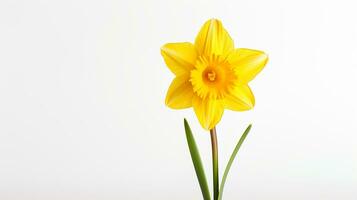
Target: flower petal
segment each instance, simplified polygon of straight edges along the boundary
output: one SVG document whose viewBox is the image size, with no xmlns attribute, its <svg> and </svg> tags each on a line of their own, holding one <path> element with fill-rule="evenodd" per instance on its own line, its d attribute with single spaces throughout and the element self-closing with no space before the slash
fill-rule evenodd
<svg viewBox="0 0 357 200">
<path fill-rule="evenodd" d="M 193 107 L 197 117 L 200 123 L 203 128 L 209 130 L 216 126 L 221 119 L 222 116 L 224 111 L 224 107 L 221 101 L 222 100 L 218 100 L 209 98 L 202 99 L 194 94 L 193 103 Z"/>
<path fill-rule="evenodd" d="M 183 42 L 185 43 L 168 43 L 161 47 L 161 54 L 163 57 L 165 62 L 168 67 L 174 74 L 178 75 L 186 73 L 189 73 L 190 70 L 193 69 L 196 61 L 197 55 L 197 53 L 194 45 L 188 42 Z"/>
<path fill-rule="evenodd" d="M 214 54 L 219 55 L 226 55 L 230 52 L 234 50 L 234 43 L 232 39 L 227 32 L 220 21 L 216 19 L 211 19 L 206 22 L 201 29 L 195 40 L 195 45 L 200 55 L 204 54 L 206 55 L 210 55 Z"/>
<path fill-rule="evenodd" d="M 189 81 L 189 76 L 187 75 L 180 75 L 182 76 L 175 77 L 175 78 L 172 82 L 168 90 L 165 101 L 166 105 L 171 108 L 176 109 L 181 109 L 188 108 L 192 106 L 193 92 L 192 86 L 190 82 Z"/>
<path fill-rule="evenodd" d="M 228 62 L 233 66 L 235 71 L 237 72 L 238 78 L 241 83 L 247 83 L 253 79 L 264 67 L 268 61 L 268 57 L 265 53 L 261 51 L 242 48 L 238 48 L 228 56 Z"/>
<path fill-rule="evenodd" d="M 236 111 L 244 111 L 249 110 L 253 108 L 255 104 L 255 99 L 253 94 L 251 90 L 248 85 L 238 85 L 240 86 L 235 86 L 230 95 L 227 95 L 225 99 L 223 100 L 224 102 L 224 107 L 231 110 Z"/>
</svg>

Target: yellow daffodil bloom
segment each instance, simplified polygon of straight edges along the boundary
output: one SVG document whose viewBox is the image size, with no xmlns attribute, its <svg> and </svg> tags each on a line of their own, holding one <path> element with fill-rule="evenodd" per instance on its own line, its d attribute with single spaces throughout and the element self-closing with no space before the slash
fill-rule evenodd
<svg viewBox="0 0 357 200">
<path fill-rule="evenodd" d="M 188 42 L 178 43 L 169 43 L 164 45 L 161 49 L 161 53 L 167 66 L 172 72 L 176 76 L 169 87 L 165 101 L 167 106 L 174 109 L 182 109 L 192 107 L 194 110 L 202 127 L 209 130 L 215 127 L 221 119 L 225 108 L 236 111 L 245 111 L 253 108 L 255 104 L 255 98 L 248 84 L 264 67 L 268 60 L 268 56 L 262 51 L 234 47 L 234 42 L 219 20 L 215 19 L 211 19 L 206 22 L 201 29 L 196 38 L 194 44 Z"/>
</svg>

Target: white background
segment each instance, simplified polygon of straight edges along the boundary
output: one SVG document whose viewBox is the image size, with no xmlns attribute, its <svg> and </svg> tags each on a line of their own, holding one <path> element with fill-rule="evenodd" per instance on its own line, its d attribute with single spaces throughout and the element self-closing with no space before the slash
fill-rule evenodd
<svg viewBox="0 0 357 200">
<path fill-rule="evenodd" d="M 352 1 L 288 1 L 278 0 L 220 1 L 164 0 L 90 1 L 0 0 L 0 200 L 7 200 L 100 200 L 122 199 L 127 200 L 165 200 L 202 199 L 184 136 L 183 121 L 184 116 L 189 120 L 200 148 L 209 182 L 211 182 L 210 137 L 199 125 L 191 109 L 179 111 L 171 110 L 164 105 L 166 91 L 173 77 L 165 65 L 160 54 L 160 47 L 167 42 L 193 41 L 202 24 L 211 17 L 220 18 L 235 41 L 236 46 L 264 50 L 269 54 L 270 60 L 265 69 L 251 84 L 256 97 L 256 106 L 254 110 L 242 113 L 226 111 L 218 128 L 221 171 L 225 166 L 227 160 L 241 133 L 249 123 L 253 123 L 253 128 L 241 150 L 228 178 L 224 195 L 225 199 L 268 200 L 357 200 L 357 94 L 357 44 L 356 5 Z"/>
</svg>

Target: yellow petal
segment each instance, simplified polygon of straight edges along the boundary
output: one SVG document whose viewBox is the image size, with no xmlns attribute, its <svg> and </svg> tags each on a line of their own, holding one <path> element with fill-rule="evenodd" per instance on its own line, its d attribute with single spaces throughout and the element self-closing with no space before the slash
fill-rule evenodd
<svg viewBox="0 0 357 200">
<path fill-rule="evenodd" d="M 228 56 L 228 61 L 234 68 L 234 69 L 237 73 L 240 83 L 247 83 L 253 79 L 264 67 L 266 64 L 268 60 L 268 56 L 263 52 L 261 51 L 248 49 L 240 48 L 238 49 L 237 49 Z"/>
<path fill-rule="evenodd" d="M 197 53 L 194 45 L 190 43 L 186 42 L 182 43 L 168 43 L 161 47 L 161 54 L 163 57 L 165 62 L 168 67 L 174 74 L 179 75 L 186 73 L 190 73 L 188 72 L 193 69 L 196 61 L 197 55 Z"/>
<path fill-rule="evenodd" d="M 195 40 L 195 45 L 198 51 L 199 55 L 205 54 L 206 55 L 210 55 L 214 54 L 219 55 L 226 55 L 230 52 L 234 50 L 234 43 L 232 39 L 227 32 L 220 21 L 216 19 L 211 19 L 206 22 L 201 29 Z"/>
<path fill-rule="evenodd" d="M 193 107 L 197 117 L 200 123 L 203 128 L 209 130 L 216 126 L 221 119 L 222 116 L 224 111 L 224 107 L 221 101 L 222 100 L 210 99 L 211 98 L 202 99 L 194 94 L 193 103 Z"/>
<path fill-rule="evenodd" d="M 189 81 L 189 76 L 187 75 L 183 75 L 176 77 L 172 82 L 168 90 L 165 102 L 168 107 L 175 109 L 181 109 L 188 108 L 192 106 L 193 92 L 192 86 L 190 82 Z"/>
<path fill-rule="evenodd" d="M 249 110 L 253 108 L 255 104 L 255 99 L 253 94 L 251 90 L 248 85 L 238 85 L 240 86 L 235 86 L 233 90 L 231 92 L 229 96 L 228 94 L 224 100 L 223 99 L 225 108 L 236 111 L 244 111 Z"/>
</svg>

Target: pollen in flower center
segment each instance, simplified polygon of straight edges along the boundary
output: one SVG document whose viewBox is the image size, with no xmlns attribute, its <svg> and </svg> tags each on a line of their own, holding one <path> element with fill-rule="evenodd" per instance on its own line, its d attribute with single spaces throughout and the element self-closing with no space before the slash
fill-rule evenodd
<svg viewBox="0 0 357 200">
<path fill-rule="evenodd" d="M 205 74 L 207 79 L 210 81 L 212 81 L 212 82 L 216 80 L 216 72 L 213 70 L 207 70 L 209 71 L 205 73 L 207 74 Z"/>
</svg>

